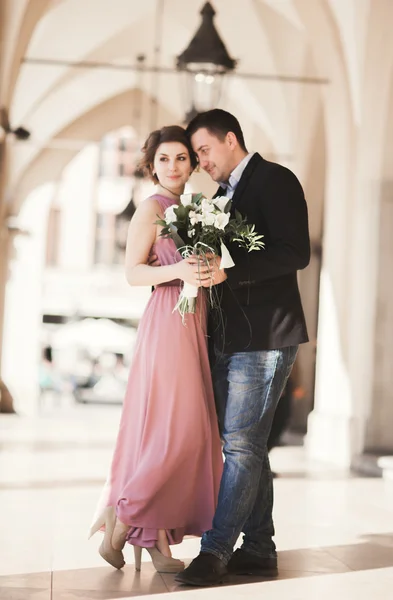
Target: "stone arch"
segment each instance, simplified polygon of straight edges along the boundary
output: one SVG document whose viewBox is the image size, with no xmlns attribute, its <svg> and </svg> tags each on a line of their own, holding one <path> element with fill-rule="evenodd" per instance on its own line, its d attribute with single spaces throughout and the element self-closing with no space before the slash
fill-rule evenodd
<svg viewBox="0 0 393 600">
<path fill-rule="evenodd" d="M 94 107 L 63 129 L 49 142 L 49 147 L 41 150 L 25 171 L 12 192 L 14 215 L 18 212 L 23 201 L 34 188 L 48 180 L 55 181 L 59 178 L 64 168 L 79 151 L 77 148 L 51 148 L 50 144 L 55 144 L 57 140 L 66 139 L 72 141 L 84 140 L 99 141 L 105 133 L 125 125 L 136 127 L 140 124 L 134 122 L 130 106 L 136 102 L 145 102 L 150 99 L 139 90 L 134 89 L 122 93 Z M 166 122 L 176 122 L 176 117 L 163 107 L 160 107 Z"/>
<path fill-rule="evenodd" d="M 14 48 L 10 50 L 10 55 L 8 64 L 6 65 L 4 83 L 6 87 L 4 94 L 4 104 L 8 107 L 11 103 L 19 72 L 21 62 L 38 22 L 46 12 L 51 4 L 51 0 L 27 0 L 20 20 L 16 27 L 17 32 L 15 36 L 16 42 Z"/>
</svg>

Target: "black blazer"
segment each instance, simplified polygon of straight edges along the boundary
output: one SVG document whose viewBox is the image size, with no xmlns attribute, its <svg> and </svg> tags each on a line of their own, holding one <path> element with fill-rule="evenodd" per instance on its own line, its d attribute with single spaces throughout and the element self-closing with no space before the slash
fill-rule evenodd
<svg viewBox="0 0 393 600">
<path fill-rule="evenodd" d="M 266 161 L 256 152 L 248 163 L 236 188 L 232 201 L 232 212 L 236 208 L 255 228 L 257 232 L 264 235 L 265 249 L 249 252 L 234 243 L 227 245 L 236 266 L 226 270 L 228 279 L 216 287 L 218 307 L 211 309 L 209 322 L 209 333 L 217 349 L 226 353 L 273 349 L 300 344 L 309 341 L 297 281 L 297 270 L 305 268 L 310 261 L 310 249 L 307 208 L 302 187 L 294 174 L 288 169 L 278 164 Z M 225 191 L 221 187 L 216 194 L 225 196 Z"/>
</svg>

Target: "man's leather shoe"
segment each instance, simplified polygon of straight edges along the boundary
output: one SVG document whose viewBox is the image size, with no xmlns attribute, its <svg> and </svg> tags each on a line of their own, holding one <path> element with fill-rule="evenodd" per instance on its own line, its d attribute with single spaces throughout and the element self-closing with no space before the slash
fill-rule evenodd
<svg viewBox="0 0 393 600">
<path fill-rule="evenodd" d="M 243 575 L 252 575 L 270 577 L 278 576 L 277 562 L 277 558 L 265 557 L 260 557 L 241 549 L 237 549 L 232 556 L 228 564 L 228 570 L 230 574 Z"/>
<path fill-rule="evenodd" d="M 194 586 L 210 586 L 222 583 L 228 571 L 224 562 L 214 555 L 206 552 L 201 552 L 184 571 L 178 573 L 175 577 L 175 581 L 182 584 Z"/>
</svg>

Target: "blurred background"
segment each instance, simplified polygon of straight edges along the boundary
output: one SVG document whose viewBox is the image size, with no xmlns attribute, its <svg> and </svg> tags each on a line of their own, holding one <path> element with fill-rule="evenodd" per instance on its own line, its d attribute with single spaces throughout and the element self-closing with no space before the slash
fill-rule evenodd
<svg viewBox="0 0 393 600">
<path fill-rule="evenodd" d="M 393 285 L 391 279 L 393 256 L 392 150 L 393 134 L 393 2 L 386 0 L 215 0 L 211 3 L 191 0 L 0 0 L 0 299 L 1 413 L 36 416 L 70 403 L 121 405 L 138 324 L 151 289 L 128 287 L 124 274 L 124 253 L 128 224 L 138 204 L 154 190 L 136 168 L 143 142 L 150 130 L 169 124 L 185 124 L 195 112 L 218 106 L 234 113 L 242 124 L 248 149 L 291 168 L 303 184 L 309 209 L 312 256 L 310 266 L 298 276 L 311 342 L 301 348 L 292 376 L 282 421 L 287 431 L 285 440 L 303 442 L 310 458 L 381 475 L 380 457 L 393 454 Z M 195 173 L 188 189 L 211 194 L 216 189 L 205 173 Z M 384 470 L 392 472 L 391 463 L 384 461 Z"/>
</svg>

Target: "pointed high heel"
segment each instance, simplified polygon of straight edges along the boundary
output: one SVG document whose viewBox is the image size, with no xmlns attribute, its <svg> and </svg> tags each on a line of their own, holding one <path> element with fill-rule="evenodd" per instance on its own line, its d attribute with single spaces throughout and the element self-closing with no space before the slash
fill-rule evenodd
<svg viewBox="0 0 393 600">
<path fill-rule="evenodd" d="M 93 523 L 89 531 L 88 539 L 89 539 L 98 531 L 103 527 L 105 526 L 105 512 L 102 514 L 100 514 L 96 521 Z"/>
<path fill-rule="evenodd" d="M 116 514 L 113 507 L 107 507 L 101 517 L 99 517 L 90 530 L 90 537 L 104 525 L 105 525 L 105 531 L 103 540 L 99 548 L 99 553 L 103 559 L 107 561 L 112 566 L 117 569 L 121 569 L 125 564 L 124 557 L 122 551 L 114 549 L 111 542 L 116 520 Z"/>
<path fill-rule="evenodd" d="M 149 553 L 151 557 L 155 570 L 159 573 L 177 573 L 184 570 L 184 563 L 180 560 L 169 557 L 164 556 L 156 547 L 151 548 L 145 548 Z M 141 563 L 142 547 L 138 546 L 134 546 L 135 567 L 136 571 L 141 571 Z"/>
</svg>

